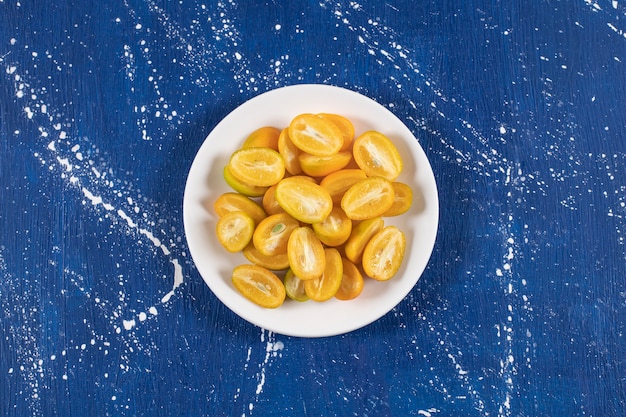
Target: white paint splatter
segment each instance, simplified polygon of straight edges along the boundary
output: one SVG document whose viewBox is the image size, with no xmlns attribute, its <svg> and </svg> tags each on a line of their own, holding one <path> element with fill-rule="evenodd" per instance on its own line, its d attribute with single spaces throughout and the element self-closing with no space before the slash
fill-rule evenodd
<svg viewBox="0 0 626 417">
<path fill-rule="evenodd" d="M 183 283 L 183 277 L 182 268 L 179 263 L 177 259 L 174 259 L 171 261 L 174 267 L 174 282 L 172 288 L 161 300 L 162 303 L 167 303 L 174 294 L 175 290 Z"/>
<path fill-rule="evenodd" d="M 0 290 L 2 290 L 2 297 L 0 297 L 0 309 L 3 315 L 3 342 L 15 347 L 10 356 L 5 358 L 20 365 L 17 369 L 9 368 L 8 374 L 16 373 L 15 377 L 20 379 L 19 384 L 27 401 L 27 406 L 32 415 L 39 416 L 43 413 L 40 393 L 42 387 L 40 382 L 44 374 L 42 350 L 39 345 L 40 323 L 39 324 L 40 315 L 36 306 L 42 305 L 39 298 L 40 290 L 33 288 L 34 281 L 19 279 L 11 274 L 7 269 L 7 265 L 2 252 L 3 248 L 0 244 Z"/>
<path fill-rule="evenodd" d="M 113 171 L 108 167 L 105 174 L 99 170 L 97 161 L 84 157 L 83 153 L 78 151 L 82 148 L 88 149 L 78 140 L 70 142 L 66 131 L 61 131 L 62 126 L 70 126 L 68 122 L 57 121 L 56 117 L 61 117 L 61 112 L 51 111 L 51 106 L 39 99 L 35 88 L 29 85 L 22 75 L 17 73 L 17 68 L 8 70 L 14 78 L 20 90 L 31 90 L 31 102 L 23 103 L 23 110 L 30 120 L 40 116 L 42 120 L 49 124 L 49 128 L 43 125 L 39 128 L 40 132 L 55 131 L 60 131 L 58 140 L 53 140 L 43 145 L 48 152 L 50 157 L 45 157 L 44 153 L 36 151 L 32 154 L 51 172 L 56 172 L 52 169 L 56 164 L 60 169 L 60 177 L 66 180 L 68 185 L 79 190 L 87 203 L 96 209 L 103 208 L 109 218 L 113 219 L 115 214 L 130 229 L 136 231 L 138 236 L 144 236 L 167 257 L 174 266 L 173 281 L 171 289 L 161 299 L 162 304 L 168 302 L 184 281 L 184 276 L 180 262 L 177 258 L 173 258 L 169 247 L 163 243 L 147 225 L 153 225 L 157 222 L 149 222 L 146 215 L 146 211 L 141 209 L 135 204 L 130 211 L 136 214 L 143 212 L 143 216 L 136 218 L 121 207 L 115 207 L 124 203 L 118 202 L 126 194 L 111 188 Z M 132 329 L 136 324 L 133 318 L 123 322 L 122 327 L 128 330 Z M 155 306 L 150 306 L 148 310 L 152 316 L 156 316 L 157 311 Z M 127 196 L 127 200 L 140 200 Z M 88 139 L 83 137 L 80 141 Z M 126 297 L 121 297 L 124 302 Z M 121 316 L 116 313 L 116 318 Z"/>
<path fill-rule="evenodd" d="M 281 356 L 281 352 L 285 347 L 282 341 L 276 340 L 275 334 L 271 331 L 266 331 L 265 329 L 261 329 L 260 340 L 261 338 L 261 343 L 265 343 L 263 360 L 258 364 L 258 372 L 256 373 L 257 383 L 255 391 L 255 398 L 254 402 L 249 403 L 249 410 L 253 408 L 255 402 L 258 402 L 260 396 L 263 392 L 263 388 L 266 381 L 266 369 L 270 366 L 272 358 L 275 358 Z M 244 369 L 247 369 L 252 356 L 252 347 L 249 347 L 248 350 L 246 362 Z M 266 333 L 267 335 L 267 341 L 266 338 Z"/>
</svg>

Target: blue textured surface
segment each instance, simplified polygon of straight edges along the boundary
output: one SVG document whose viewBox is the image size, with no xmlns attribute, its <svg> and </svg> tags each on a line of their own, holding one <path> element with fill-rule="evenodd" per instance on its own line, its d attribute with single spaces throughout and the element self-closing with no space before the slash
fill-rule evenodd
<svg viewBox="0 0 626 417">
<path fill-rule="evenodd" d="M 431 1 L 285 2 L 201 1 L 43 2 L 0 0 L 0 415 L 7 416 L 221 416 L 623 416 L 626 412 L 626 247 L 626 5 L 621 1 Z M 212 128 L 237 105 L 267 90 L 298 83 L 332 84 L 355 90 L 390 108 L 415 133 L 429 157 L 438 182 L 441 200 L 440 231 L 430 264 L 410 295 L 383 319 L 347 335 L 318 339 L 292 338 L 262 330 L 238 318 L 215 298 L 194 268 L 185 243 L 181 207 L 186 175 L 196 151 Z"/>
</svg>

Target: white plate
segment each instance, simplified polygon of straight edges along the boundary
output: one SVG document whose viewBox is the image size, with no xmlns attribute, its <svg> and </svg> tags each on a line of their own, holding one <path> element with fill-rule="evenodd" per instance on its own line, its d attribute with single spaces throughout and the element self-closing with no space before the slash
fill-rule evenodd
<svg viewBox="0 0 626 417">
<path fill-rule="evenodd" d="M 391 310 L 411 291 L 427 265 L 436 239 L 439 211 L 437 187 L 431 167 L 423 150 L 409 129 L 387 109 L 369 98 L 347 89 L 324 85 L 294 85 L 267 92 L 244 103 L 225 117 L 208 136 L 200 148 L 191 166 L 185 190 L 183 205 L 184 226 L 190 252 L 197 268 L 204 280 L 217 297 L 236 314 L 257 326 L 285 335 L 305 337 L 320 337 L 341 334 L 360 328 L 376 320 Z M 231 272 L 234 266 L 248 262 L 242 254 L 230 254 L 222 248 L 215 235 L 217 217 L 211 208 L 215 199 L 224 192 L 232 191 L 223 180 L 222 171 L 230 156 L 242 143 L 249 133 L 261 126 L 286 127 L 291 119 L 300 113 L 341 113 L 353 122 L 357 134 L 369 130 L 377 130 L 388 136 L 395 144 L 403 157 L 404 169 L 398 180 L 410 184 L 414 193 L 414 203 L 409 212 L 397 217 L 385 219 L 385 224 L 396 224 L 406 233 L 407 248 L 402 267 L 394 278 L 386 282 L 378 282 L 367 278 L 362 294 L 354 300 L 346 301 L 332 300 L 322 303 L 311 301 L 300 303 L 288 299 L 278 309 L 265 309 L 257 306 L 238 293 L 231 282 Z"/>
</svg>

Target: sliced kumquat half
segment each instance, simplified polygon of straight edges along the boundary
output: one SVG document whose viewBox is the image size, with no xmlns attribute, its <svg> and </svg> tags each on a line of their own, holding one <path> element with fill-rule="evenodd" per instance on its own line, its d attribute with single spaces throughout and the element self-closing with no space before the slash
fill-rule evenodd
<svg viewBox="0 0 626 417">
<path fill-rule="evenodd" d="M 359 167 L 365 171 L 368 176 L 378 176 L 383 177 L 391 181 L 395 181 L 400 174 L 403 168 L 403 162 L 400 154 L 396 147 L 390 139 L 382 133 L 375 131 L 367 131 L 356 138 L 353 144 L 353 155 L 355 160 Z"/>
<path fill-rule="evenodd" d="M 334 204 L 340 204 L 342 198 L 346 191 L 353 185 L 360 180 L 367 178 L 367 176 L 363 170 L 356 168 L 358 169 L 343 169 L 332 173 L 323 178 L 320 182 L 320 186 L 328 191 Z"/>
<path fill-rule="evenodd" d="M 244 249 L 251 240 L 255 229 L 255 223 L 252 217 L 243 211 L 228 212 L 218 220 L 216 227 L 216 233 L 219 241 L 226 250 L 230 252 L 238 252 Z"/>
<path fill-rule="evenodd" d="M 256 265 L 275 271 L 286 270 L 289 266 L 289 261 L 286 253 L 269 256 L 263 254 L 256 248 L 252 242 L 244 248 L 242 252 L 247 260 Z"/>
<path fill-rule="evenodd" d="M 353 227 L 351 234 L 344 246 L 344 251 L 347 258 L 355 264 L 360 264 L 361 262 L 363 251 L 370 239 L 384 227 L 384 220 L 380 217 L 376 217 L 376 218 L 365 220 Z"/>
<path fill-rule="evenodd" d="M 365 274 L 376 280 L 383 281 L 389 280 L 396 274 L 400 267 L 404 257 L 406 246 L 406 239 L 404 233 L 395 226 L 387 226 L 373 236 L 367 244 L 363 252 L 362 265 Z"/>
<path fill-rule="evenodd" d="M 405 213 L 411 208 L 413 200 L 413 193 L 411 187 L 404 183 L 400 182 L 393 182 L 392 186 L 394 190 L 394 200 L 391 206 L 382 216 L 387 217 L 397 216 Z"/>
<path fill-rule="evenodd" d="M 234 286 L 244 297 L 258 305 L 265 308 L 276 308 L 283 304 L 286 296 L 286 292 L 283 283 L 278 276 L 268 269 L 255 265 L 244 264 L 234 267 L 232 274 L 232 282 Z"/>
<path fill-rule="evenodd" d="M 382 177 L 369 177 L 357 182 L 346 191 L 341 201 L 341 207 L 349 218 L 353 220 L 363 220 L 380 216 L 392 206 L 394 199 L 394 192 L 392 182 Z"/>
<path fill-rule="evenodd" d="M 341 151 L 329 156 L 319 156 L 301 152 L 298 158 L 302 171 L 306 174 L 313 177 L 324 177 L 345 167 L 352 160 L 352 154 L 348 151 Z"/>
<path fill-rule="evenodd" d="M 313 155 L 324 156 L 329 156 L 338 152 L 343 145 L 344 140 L 342 132 L 334 123 L 327 119 L 311 114 L 301 114 L 292 119 L 288 129 L 289 137 L 296 147 L 302 151 Z"/>
<path fill-rule="evenodd" d="M 334 123 L 340 130 L 344 141 L 342 146 L 339 150 L 344 151 L 351 149 L 352 143 L 354 139 L 355 129 L 353 123 L 347 118 L 341 115 L 332 113 L 318 113 L 317 116 L 327 119 Z"/>
<path fill-rule="evenodd" d="M 255 186 L 241 181 L 233 176 L 230 168 L 228 165 L 224 167 L 223 176 L 227 184 L 234 190 L 246 196 L 253 197 L 258 197 L 263 195 L 267 191 L 268 187 Z"/>
<path fill-rule="evenodd" d="M 302 173 L 298 157 L 301 151 L 296 146 L 289 137 L 288 128 L 284 128 L 281 132 L 278 141 L 278 150 L 281 156 L 283 157 L 286 171 L 292 175 L 297 175 Z"/>
<path fill-rule="evenodd" d="M 322 243 L 328 246 L 338 246 L 346 242 L 350 236 L 352 229 L 352 220 L 347 217 L 347 216 L 340 207 L 333 207 L 330 213 L 324 221 L 312 224 L 312 228 Z"/>
<path fill-rule="evenodd" d="M 278 151 L 278 139 L 281 131 L 278 128 L 270 126 L 264 126 L 252 132 L 245 140 L 241 148 L 262 147 L 269 148 Z"/>
<path fill-rule="evenodd" d="M 283 281 L 285 288 L 287 296 L 291 299 L 300 302 L 310 300 L 305 291 L 304 283 L 305 281 L 301 279 L 289 268 L 286 273 Z"/>
<path fill-rule="evenodd" d="M 262 204 L 265 211 L 268 215 L 276 214 L 280 213 L 284 213 L 285 211 L 278 203 L 275 197 L 275 193 L 277 185 L 273 185 L 267 189 L 262 198 Z"/>
<path fill-rule="evenodd" d="M 299 222 L 287 213 L 279 213 L 267 217 L 257 225 L 254 231 L 252 239 L 254 246 L 258 251 L 267 256 L 272 256 L 287 253 L 287 246 L 291 233 L 300 226 Z"/>
<path fill-rule="evenodd" d="M 334 298 L 341 300 L 350 300 L 359 296 L 363 290 L 364 284 L 364 280 L 362 275 L 357 266 L 352 262 L 346 258 L 342 257 L 343 273 L 341 284 Z"/>
<path fill-rule="evenodd" d="M 219 217 L 221 217 L 230 212 L 243 211 L 252 217 L 256 225 L 267 216 L 266 211 L 256 202 L 243 194 L 232 192 L 227 192 L 219 196 L 215 201 L 213 206 L 214 210 Z"/>
<path fill-rule="evenodd" d="M 343 265 L 339 251 L 333 247 L 324 249 L 326 261 L 322 275 L 315 279 L 304 281 L 305 294 L 312 300 L 320 302 L 326 301 L 334 297 L 340 287 L 343 276 Z"/>
<path fill-rule="evenodd" d="M 268 187 L 277 183 L 282 179 L 285 173 L 285 165 L 282 156 L 275 150 L 268 148 L 243 148 L 236 151 L 231 155 L 228 166 L 232 175 L 242 182 L 255 186 Z"/>
<path fill-rule="evenodd" d="M 289 239 L 287 250 L 288 257 L 291 270 L 302 280 L 310 280 L 321 276 L 324 270 L 326 260 L 323 245 L 313 230 L 307 226 L 301 226 L 292 232 Z"/>
<path fill-rule="evenodd" d="M 322 221 L 329 215 L 333 205 L 332 199 L 326 190 L 316 183 L 298 176 L 285 178 L 278 183 L 275 194 L 275 198 L 283 209 L 297 220 L 306 223 L 317 223 Z"/>
</svg>

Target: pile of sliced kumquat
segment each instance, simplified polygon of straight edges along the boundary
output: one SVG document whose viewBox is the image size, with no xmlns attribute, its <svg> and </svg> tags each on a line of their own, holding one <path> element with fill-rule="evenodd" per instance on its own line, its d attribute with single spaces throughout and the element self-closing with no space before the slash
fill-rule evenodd
<svg viewBox="0 0 626 417">
<path fill-rule="evenodd" d="M 406 236 L 397 226 L 385 225 L 383 218 L 404 214 L 412 205 L 412 190 L 407 184 L 396 181 L 403 168 L 402 157 L 388 136 L 376 131 L 367 131 L 355 138 L 355 129 L 350 120 L 338 114 L 299 114 L 283 130 L 273 127 L 262 127 L 251 133 L 231 157 L 223 172 L 225 181 L 234 190 L 218 197 L 214 203 L 214 209 L 219 218 L 216 228 L 217 239 L 228 252 L 241 252 L 250 263 L 237 266 L 232 271 L 232 284 L 249 300 L 263 307 L 276 309 L 288 297 L 297 301 L 325 301 L 334 297 L 341 300 L 350 300 L 360 295 L 364 285 L 364 276 L 381 281 L 389 280 L 396 274 L 402 263 L 406 247 Z"/>
</svg>

